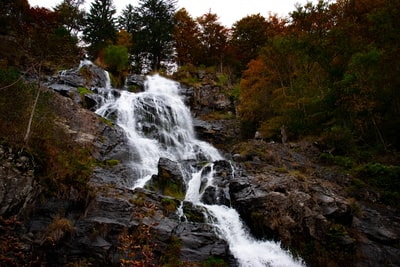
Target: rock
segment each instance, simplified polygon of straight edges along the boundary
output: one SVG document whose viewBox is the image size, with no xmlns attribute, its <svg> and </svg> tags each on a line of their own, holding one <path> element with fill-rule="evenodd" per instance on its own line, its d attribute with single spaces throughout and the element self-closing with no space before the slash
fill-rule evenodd
<svg viewBox="0 0 400 267">
<path fill-rule="evenodd" d="M 153 176 L 148 182 L 145 187 L 150 190 L 157 192 L 163 195 L 171 196 L 183 200 L 186 192 L 186 185 L 181 171 L 177 162 L 172 161 L 166 158 L 160 158 L 158 166 L 158 174 Z"/>
<path fill-rule="evenodd" d="M 85 212 L 85 216 L 72 219 L 76 233 L 69 239 L 59 242 L 57 246 L 48 251 L 47 263 L 52 265 L 67 264 L 66 259 L 91 258 L 92 264 L 98 266 L 119 266 L 119 261 L 125 254 L 120 248 L 122 244 L 129 245 L 129 242 L 138 247 L 135 254 L 139 260 L 142 255 L 141 245 L 153 247 L 155 251 L 161 251 L 159 255 L 154 254 L 151 263 L 155 264 L 160 262 L 160 255 L 170 250 L 174 244 L 179 247 L 172 256 L 180 260 L 194 263 L 206 261 L 211 255 L 228 261 L 232 259 L 227 243 L 220 239 L 209 224 L 192 221 L 181 221 L 175 212 L 168 211 L 163 203 L 164 196 L 142 189 L 137 189 L 133 191 L 111 186 L 105 191 L 100 191 L 87 207 Z M 122 239 L 129 233 L 135 233 L 134 239 Z M 70 216 L 67 208 L 58 211 L 65 216 Z M 40 214 L 51 214 L 50 206 Z M 31 228 L 35 236 L 38 232 Z M 41 226 L 45 228 L 45 221 Z"/>
<path fill-rule="evenodd" d="M 225 120 L 205 121 L 198 118 L 193 118 L 193 125 L 199 139 L 206 141 L 213 144 L 216 147 L 225 151 L 229 151 L 231 148 L 233 143 L 237 142 L 239 140 L 240 136 L 239 123 L 235 120 Z"/>
<path fill-rule="evenodd" d="M 214 162 L 213 166 L 214 174 L 213 180 L 213 184 L 205 188 L 201 198 L 202 202 L 206 204 L 216 204 L 230 206 L 229 182 L 233 177 L 233 166 L 228 161 L 224 160 L 220 160 L 215 162 Z"/>
<path fill-rule="evenodd" d="M 145 89 L 145 76 L 141 75 L 132 74 L 127 76 L 126 81 L 125 87 L 128 91 L 137 92 L 143 92 Z"/>
<path fill-rule="evenodd" d="M 24 212 L 28 204 L 33 202 L 42 189 L 37 184 L 34 174 L 34 168 L 35 164 L 32 156 L 14 150 L 0 144 L 0 215 L 5 217 L 18 215 Z"/>
</svg>

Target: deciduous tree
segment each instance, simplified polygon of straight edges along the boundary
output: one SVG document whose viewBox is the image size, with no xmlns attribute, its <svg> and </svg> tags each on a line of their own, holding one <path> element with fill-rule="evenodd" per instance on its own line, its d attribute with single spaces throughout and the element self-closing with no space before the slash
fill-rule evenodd
<svg viewBox="0 0 400 267">
<path fill-rule="evenodd" d="M 74 36 L 78 36 L 78 34 L 82 29 L 84 24 L 84 20 L 86 13 L 83 8 L 81 8 L 84 3 L 84 0 L 64 0 L 53 9 L 57 14 L 59 22 L 63 25 L 70 34 Z"/>
<path fill-rule="evenodd" d="M 199 38 L 200 34 L 199 28 L 196 22 L 189 14 L 186 9 L 182 8 L 175 13 L 175 20 L 174 35 L 176 54 L 176 60 L 179 66 L 185 65 L 186 64 L 199 65 L 200 58 L 199 54 L 200 44 Z"/>
<path fill-rule="evenodd" d="M 268 41 L 268 28 L 269 24 L 265 18 L 259 14 L 247 16 L 238 21 L 233 24 L 232 32 L 232 36 L 230 41 L 236 60 L 238 63 L 240 71 L 244 70 L 247 65 L 251 59 L 255 59 L 257 57 L 260 50 Z"/>
<path fill-rule="evenodd" d="M 213 13 L 209 12 L 197 18 L 197 22 L 199 26 L 200 32 L 199 38 L 200 44 L 201 61 L 198 63 L 208 66 L 216 66 L 220 65 L 222 70 L 224 54 L 227 44 L 228 36 L 228 29 L 223 26 L 218 22 L 218 18 L 217 14 Z"/>
</svg>

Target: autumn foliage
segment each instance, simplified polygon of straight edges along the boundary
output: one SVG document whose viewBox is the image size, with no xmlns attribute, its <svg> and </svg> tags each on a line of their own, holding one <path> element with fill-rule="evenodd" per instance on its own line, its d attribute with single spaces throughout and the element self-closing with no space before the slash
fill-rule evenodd
<svg viewBox="0 0 400 267">
<path fill-rule="evenodd" d="M 243 122 L 253 126 L 252 133 L 258 129 L 266 138 L 273 138 L 271 127 L 277 130 L 280 125 L 287 125 L 292 138 L 310 135 L 330 135 L 331 130 L 341 127 L 344 133 L 349 133 L 358 144 L 380 146 L 384 149 L 400 146 L 395 133 L 398 129 L 399 121 L 399 96 L 398 92 L 399 78 L 395 77 L 399 70 L 398 42 L 400 35 L 395 29 L 396 25 L 395 18 L 400 6 L 396 1 L 382 1 L 339 1 L 332 3 L 321 1 L 315 5 L 309 3 L 304 6 L 299 6 L 291 14 L 285 27 L 269 35 L 268 41 L 259 50 L 258 59 L 249 63 L 241 79 L 241 100 L 239 106 L 239 114 Z M 249 128 L 245 128 L 245 133 L 248 135 Z"/>
</svg>

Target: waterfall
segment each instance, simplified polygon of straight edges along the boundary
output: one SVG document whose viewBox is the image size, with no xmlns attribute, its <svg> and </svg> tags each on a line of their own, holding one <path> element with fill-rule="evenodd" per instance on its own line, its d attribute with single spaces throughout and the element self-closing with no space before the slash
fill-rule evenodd
<svg viewBox="0 0 400 267">
<path fill-rule="evenodd" d="M 132 188 L 143 187 L 153 174 L 157 174 L 158 160 L 163 157 L 179 163 L 188 160 L 195 160 L 208 163 L 200 171 L 187 169 L 182 165 L 183 172 L 188 174 L 187 189 L 185 200 L 190 201 L 197 205 L 205 207 L 208 212 L 210 223 L 214 226 L 216 231 L 229 244 L 229 248 L 241 267 L 272 266 L 303 266 L 301 262 L 292 258 L 288 252 L 281 249 L 279 243 L 268 241 L 258 241 L 252 238 L 246 231 L 237 212 L 232 208 L 222 205 L 208 205 L 201 203 L 201 185 L 205 180 L 208 186 L 213 184 L 213 162 L 224 159 L 218 151 L 211 145 L 196 138 L 189 109 L 185 105 L 179 93 L 179 83 L 155 75 L 146 77 L 145 92 L 135 93 L 121 91 L 118 96 L 106 99 L 96 112 L 100 115 L 113 120 L 124 130 L 129 141 L 131 160 L 131 167 L 136 177 Z"/>
</svg>

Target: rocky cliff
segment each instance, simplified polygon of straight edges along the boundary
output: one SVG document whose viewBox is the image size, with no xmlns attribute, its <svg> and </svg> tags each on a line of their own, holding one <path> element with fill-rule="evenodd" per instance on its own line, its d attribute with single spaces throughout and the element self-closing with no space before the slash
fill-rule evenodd
<svg viewBox="0 0 400 267">
<path fill-rule="evenodd" d="M 203 209 L 188 202 L 182 202 L 181 197 L 186 189 L 174 162 L 167 159 L 160 159 L 158 170 L 146 187 L 130 190 L 129 177 L 132 173 L 127 161 L 126 138 L 116 125 L 99 117 L 91 111 L 99 100 L 96 95 L 79 89 L 85 87 L 95 92 L 106 85 L 102 72 L 95 67 L 90 67 L 84 71 L 69 70 L 49 79 L 47 86 L 58 93 L 55 101 L 65 109 L 63 117 L 57 120 L 62 129 L 75 140 L 75 146 L 88 146 L 96 163 L 93 168 L 85 197 L 79 196 L 72 186 L 68 190 L 68 194 L 57 196 L 46 194 L 46 188 L 35 176 L 35 158 L 5 146 L 0 146 L 0 192 L 2 245 L 7 244 L 12 247 L 4 248 L 0 262 L 12 266 L 30 265 L 63 266 L 118 266 L 122 263 L 129 266 L 238 266 L 226 242 L 219 237 L 206 222 Z M 205 188 L 203 203 L 220 203 L 236 207 L 250 232 L 257 238 L 280 240 L 281 244 L 304 259 L 308 266 L 397 266 L 400 261 L 399 240 L 400 219 L 398 211 L 392 207 L 379 204 L 378 197 L 371 191 L 361 192 L 369 196 L 361 201 L 348 189 L 352 184 L 351 176 L 339 168 L 325 165 L 319 157 L 323 150 L 314 142 L 304 142 L 280 144 L 263 140 L 238 141 L 237 124 L 234 119 L 204 119 L 213 111 L 234 112 L 234 104 L 218 85 L 205 83 L 197 87 L 183 86 L 182 92 L 191 106 L 198 135 L 223 150 L 229 162 L 224 160 L 216 162 L 216 187 Z M 129 82 L 140 91 L 144 79 L 137 77 Z M 235 165 L 236 173 L 232 173 L 231 163 Z"/>
</svg>

